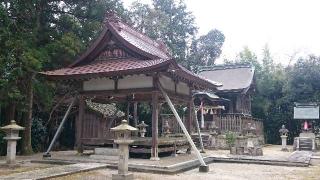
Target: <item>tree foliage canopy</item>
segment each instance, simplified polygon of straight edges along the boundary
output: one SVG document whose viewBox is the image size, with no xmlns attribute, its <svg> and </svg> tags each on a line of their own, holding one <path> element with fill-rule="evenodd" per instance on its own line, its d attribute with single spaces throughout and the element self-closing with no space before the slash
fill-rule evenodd
<svg viewBox="0 0 320 180">
<path fill-rule="evenodd" d="M 266 138 L 269 143 L 280 143 L 280 140 L 278 131 L 283 123 L 290 131 L 289 141 L 293 142 L 293 137 L 298 135 L 300 131 L 300 122 L 296 120 L 293 120 L 293 112 L 294 102 L 315 102 L 319 103 L 320 98 L 319 94 L 320 90 L 319 82 L 320 78 L 320 57 L 311 56 L 299 59 L 293 66 L 284 67 L 283 65 L 275 63 L 268 46 L 263 49 L 262 59 L 258 59 L 257 56 L 246 47 L 239 54 L 238 58 L 235 62 L 240 63 L 251 63 L 255 66 L 256 90 L 253 100 L 252 107 L 253 116 L 264 119 L 264 125 Z M 315 122 L 316 125 L 319 125 L 319 122 Z"/>
</svg>

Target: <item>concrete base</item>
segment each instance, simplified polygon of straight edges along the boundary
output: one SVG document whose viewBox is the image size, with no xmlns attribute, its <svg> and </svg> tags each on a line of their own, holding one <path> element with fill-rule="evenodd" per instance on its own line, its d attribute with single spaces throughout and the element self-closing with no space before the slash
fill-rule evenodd
<svg viewBox="0 0 320 180">
<path fill-rule="evenodd" d="M 128 174 L 130 173 L 126 174 L 113 174 L 112 176 L 112 180 L 133 180 L 134 178 L 133 174 Z"/>
<path fill-rule="evenodd" d="M 281 151 L 288 152 L 289 151 L 288 148 L 282 148 Z"/>
<path fill-rule="evenodd" d="M 108 160 L 115 161 L 119 160 L 119 156 L 113 156 L 101 155 L 97 155 L 94 154 L 90 155 L 91 160 L 92 159 L 101 160 Z"/>
<path fill-rule="evenodd" d="M 209 172 L 209 166 L 207 165 L 200 165 L 199 168 L 199 172 Z"/>
<path fill-rule="evenodd" d="M 50 158 L 51 156 L 51 154 L 49 153 L 44 153 L 43 156 L 43 158 Z"/>
<path fill-rule="evenodd" d="M 176 153 L 172 153 L 171 156 L 173 157 L 177 157 L 179 155 Z"/>
<path fill-rule="evenodd" d="M 159 161 L 161 159 L 158 157 L 151 157 L 150 160 L 153 161 Z"/>
</svg>

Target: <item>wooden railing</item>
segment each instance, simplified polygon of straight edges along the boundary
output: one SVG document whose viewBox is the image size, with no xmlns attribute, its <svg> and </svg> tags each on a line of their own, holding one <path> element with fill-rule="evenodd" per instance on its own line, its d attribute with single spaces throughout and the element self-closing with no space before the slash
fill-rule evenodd
<svg viewBox="0 0 320 180">
<path fill-rule="evenodd" d="M 256 128 L 256 132 L 258 135 L 262 135 L 263 133 L 263 123 L 261 119 L 253 118 L 252 116 L 244 114 L 237 113 L 233 113 L 231 114 L 227 114 L 219 115 L 215 120 L 217 125 L 222 133 L 228 131 L 239 132 L 239 133 L 243 132 L 244 129 L 247 128 L 249 122 L 250 123 Z"/>
<path fill-rule="evenodd" d="M 244 114 L 238 113 L 230 113 L 221 115 L 215 117 L 214 120 L 221 133 L 223 133 L 229 131 L 242 133 L 245 128 L 247 128 L 249 122 L 250 123 L 255 127 L 257 135 L 263 135 L 263 122 L 261 119 L 253 118 L 252 116 Z M 163 131 L 164 132 L 163 126 L 164 128 L 165 121 L 168 121 L 170 128 L 170 132 L 174 134 L 178 133 L 183 133 L 178 123 L 175 119 L 175 117 L 171 114 L 162 114 L 160 119 L 161 125 L 162 128 L 160 129 L 161 135 Z M 206 121 L 205 124 L 206 129 L 202 129 L 202 131 L 204 131 L 208 130 L 209 124 L 213 121 Z M 195 131 L 196 126 L 193 122 L 194 130 Z M 185 118 L 183 118 L 183 122 L 185 123 Z"/>
</svg>

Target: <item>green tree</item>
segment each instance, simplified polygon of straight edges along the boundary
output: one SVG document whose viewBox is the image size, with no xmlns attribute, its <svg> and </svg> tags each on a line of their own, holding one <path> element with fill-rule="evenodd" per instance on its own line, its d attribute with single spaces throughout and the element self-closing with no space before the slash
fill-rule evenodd
<svg viewBox="0 0 320 180">
<path fill-rule="evenodd" d="M 134 2 L 131 7 L 131 15 L 134 26 L 141 31 L 145 33 L 151 37 L 155 39 L 163 41 L 168 47 L 171 51 L 174 58 L 180 63 L 186 64 L 187 53 L 189 45 L 188 44 L 191 39 L 197 32 L 197 27 L 195 26 L 194 17 L 191 12 L 187 11 L 184 1 L 164 0 L 153 0 L 152 6 L 142 4 L 138 2 Z"/>
<path fill-rule="evenodd" d="M 41 77 L 36 76 L 37 72 L 48 69 L 64 66 L 72 61 L 75 57 L 81 51 L 88 45 L 90 41 L 96 37 L 101 28 L 101 23 L 103 20 L 105 11 L 112 10 L 117 12 L 120 16 L 127 16 L 121 2 L 114 0 L 84 1 L 69 0 L 67 1 L 50 1 L 38 0 L 36 1 L 5 1 L 0 4 L 0 82 L 0 109 L 5 111 L 7 122 L 11 119 L 15 119 L 27 129 L 23 133 L 22 148 L 22 152 L 26 154 L 32 153 L 31 138 L 31 129 L 34 109 L 47 111 L 51 106 L 53 90 L 49 90 L 55 87 L 43 81 Z"/>
<path fill-rule="evenodd" d="M 193 39 L 190 50 L 190 60 L 193 66 L 197 65 L 201 65 L 210 66 L 214 64 L 216 59 L 220 56 L 222 50 L 221 49 L 223 45 L 225 38 L 224 34 L 220 31 L 216 29 L 210 31 L 205 35 L 201 36 L 197 39 Z"/>
</svg>

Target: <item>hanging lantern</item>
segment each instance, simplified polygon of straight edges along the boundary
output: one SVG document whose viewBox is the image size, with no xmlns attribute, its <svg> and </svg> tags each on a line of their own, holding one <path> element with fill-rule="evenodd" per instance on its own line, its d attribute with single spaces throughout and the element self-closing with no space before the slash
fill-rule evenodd
<svg viewBox="0 0 320 180">
<path fill-rule="evenodd" d="M 211 109 L 210 114 L 213 115 L 214 113 L 213 114 L 213 109 Z"/>
</svg>

